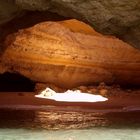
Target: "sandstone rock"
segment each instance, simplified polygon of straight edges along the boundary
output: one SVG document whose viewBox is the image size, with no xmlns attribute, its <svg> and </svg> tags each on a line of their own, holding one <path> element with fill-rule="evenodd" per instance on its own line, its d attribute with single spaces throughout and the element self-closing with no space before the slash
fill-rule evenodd
<svg viewBox="0 0 140 140">
<path fill-rule="evenodd" d="M 108 94 L 108 90 L 104 89 L 102 89 L 99 91 L 100 95 L 105 96 L 109 95 Z"/>
<path fill-rule="evenodd" d="M 65 89 L 64 89 L 54 85 L 55 84 L 48 84 L 40 83 L 36 83 L 35 88 L 35 92 L 37 93 L 43 91 L 45 89 L 47 88 L 45 87 L 48 87 L 56 92 L 61 93 L 61 92 L 65 92 L 67 90 Z"/>
<path fill-rule="evenodd" d="M 75 20 L 68 20 L 70 21 L 52 22 L 46 22 L 40 23 L 30 28 L 19 30 L 16 34 L 12 34 L 8 36 L 5 44 L 5 50 L 2 56 L 2 64 L 7 71 L 19 73 L 29 78 L 34 81 L 46 83 L 52 83 L 59 86 L 68 88 L 83 85 L 103 82 L 107 83 L 131 84 L 138 85 L 140 84 L 140 51 L 132 47 L 126 43 L 114 37 L 106 36 L 96 33 L 94 29 L 83 23 L 79 21 Z"/>
<path fill-rule="evenodd" d="M 88 88 L 85 86 L 79 86 L 78 89 L 79 90 L 82 92 L 88 92 Z"/>
</svg>

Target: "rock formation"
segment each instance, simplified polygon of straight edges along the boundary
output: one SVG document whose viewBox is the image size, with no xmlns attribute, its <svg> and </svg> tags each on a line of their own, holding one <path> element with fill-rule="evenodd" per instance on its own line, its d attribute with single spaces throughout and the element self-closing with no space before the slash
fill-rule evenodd
<svg viewBox="0 0 140 140">
<path fill-rule="evenodd" d="M 16 33 L 8 36 L 5 42 L 5 50 L 3 54 L 1 59 L 2 65 L 2 71 L 6 71 L 19 73 L 29 78 L 34 81 L 39 82 L 48 83 L 52 83 L 59 86 L 68 88 L 75 87 L 80 85 L 93 84 L 101 82 L 110 83 L 129 84 L 140 85 L 140 51 L 134 48 L 128 44 L 114 37 L 109 36 L 105 36 L 97 32 L 92 28 L 84 23 L 76 20 L 65 20 L 67 21 L 53 22 L 43 22 L 29 28 L 20 30 Z"/>
<path fill-rule="evenodd" d="M 109 1 L 103 0 L 51 0 L 14 0 L 12 1 L 6 0 L 4 1 L 0 1 L 0 24 L 2 21 L 2 23 L 10 20 L 14 17 L 20 14 L 21 10 L 24 11 L 48 11 L 56 13 L 65 17 L 78 19 L 88 23 L 92 26 L 98 31 L 105 34 L 116 35 L 120 38 L 123 39 L 135 47 L 140 48 L 139 42 L 138 44 L 139 39 L 137 35 L 140 31 L 140 1 L 138 0 L 107 0 Z M 136 30 L 133 28 L 137 28 Z M 127 33 L 127 38 L 126 36 Z"/>
<path fill-rule="evenodd" d="M 120 1 L 112 0 L 107 1 L 103 0 L 104 1 L 96 0 L 77 0 L 53 0 L 49 1 L 41 0 L 38 2 L 35 0 L 16 0 L 16 4 L 23 9 L 32 10 L 38 10 L 42 11 L 47 10 L 58 13 L 59 14 L 67 17 L 71 17 L 79 19 L 88 22 L 94 27 L 100 31 L 102 32 L 111 33 L 115 33 L 122 32 L 122 30 L 131 27 L 140 23 L 140 1 L 138 0 L 129 1 L 131 0 Z"/>
</svg>

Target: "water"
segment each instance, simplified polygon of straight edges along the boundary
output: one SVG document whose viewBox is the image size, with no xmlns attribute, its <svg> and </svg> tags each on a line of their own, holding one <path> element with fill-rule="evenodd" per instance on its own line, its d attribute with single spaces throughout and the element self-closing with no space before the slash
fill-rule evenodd
<svg viewBox="0 0 140 140">
<path fill-rule="evenodd" d="M 64 111 L 56 110 L 58 111 L 44 110 L 46 111 L 40 110 L 20 110 L 0 109 L 0 140 L 56 140 L 140 140 L 140 112 L 123 112 L 113 113 L 85 112 L 68 111 Z"/>
<path fill-rule="evenodd" d="M 111 128 L 113 129 L 107 128 L 90 128 L 92 129 L 74 130 L 62 130 L 54 131 L 40 130 L 36 130 L 18 129 L 0 129 L 0 140 L 38 140 L 140 140 L 140 129 L 131 129 L 127 128 L 123 129 L 119 129 Z"/>
</svg>

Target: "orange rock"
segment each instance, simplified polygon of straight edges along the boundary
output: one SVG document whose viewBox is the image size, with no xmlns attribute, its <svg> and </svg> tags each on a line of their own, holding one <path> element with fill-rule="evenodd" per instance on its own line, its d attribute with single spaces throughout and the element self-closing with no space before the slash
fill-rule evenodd
<svg viewBox="0 0 140 140">
<path fill-rule="evenodd" d="M 82 22 L 75 20 L 66 20 L 68 21 L 56 22 L 46 22 L 40 23 L 32 27 L 26 29 L 20 30 L 16 33 L 8 36 L 5 43 L 5 51 L 2 56 L 2 65 L 6 71 L 14 72 L 19 73 L 29 78 L 34 81 L 46 83 L 52 83 L 59 86 L 68 88 L 83 85 L 103 82 L 107 83 L 130 84 L 140 84 L 140 51 L 134 48 L 128 44 L 114 37 L 104 36 L 98 33 L 88 25 Z"/>
<path fill-rule="evenodd" d="M 68 28 L 73 32 L 77 32 L 86 34 L 98 36 L 102 36 L 103 35 L 95 31 L 92 27 L 88 25 L 83 22 L 78 21 L 75 19 L 73 19 L 71 20 L 60 21 L 59 23 L 64 26 Z"/>
<path fill-rule="evenodd" d="M 108 90 L 104 89 L 102 89 L 99 91 L 100 95 L 105 96 L 107 96 L 108 92 Z"/>
</svg>

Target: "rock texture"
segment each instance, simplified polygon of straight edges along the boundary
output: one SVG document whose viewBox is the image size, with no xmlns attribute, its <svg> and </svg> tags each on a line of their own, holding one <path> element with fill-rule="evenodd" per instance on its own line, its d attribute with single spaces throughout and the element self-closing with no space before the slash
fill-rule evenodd
<svg viewBox="0 0 140 140">
<path fill-rule="evenodd" d="M 104 36 L 93 29 L 89 26 L 82 22 L 75 20 L 65 20 L 67 21 L 55 22 L 44 22 L 36 25 L 30 28 L 19 30 L 17 33 L 9 35 L 5 43 L 5 50 L 2 56 L 2 66 L 7 71 L 19 73 L 29 78 L 34 81 L 48 83 L 52 83 L 62 87 L 75 87 L 79 85 L 90 84 L 102 82 L 108 83 L 131 84 L 140 85 L 140 51 L 132 47 L 126 43 L 114 37 L 108 36 Z"/>
<path fill-rule="evenodd" d="M 50 0 L 15 0 L 15 4 L 19 6 L 21 9 L 35 11 L 36 10 L 43 11 L 48 10 L 48 9 L 50 6 Z"/>
<path fill-rule="evenodd" d="M 18 7 L 18 6 L 13 3 L 13 1 L 6 0 L 2 0 L 1 2 L 0 0 L 0 25 L 7 22 L 11 20 L 15 17 L 21 15 L 22 11 L 22 9 Z"/>
<path fill-rule="evenodd" d="M 140 1 L 138 0 L 132 0 L 134 1 L 126 0 L 107 0 L 109 1 L 103 0 L 53 0 L 48 1 L 42 0 L 39 1 L 41 2 L 36 2 L 36 0 L 16 0 L 16 4 L 24 9 L 32 10 L 32 9 L 44 11 L 42 10 L 48 10 L 52 12 L 55 12 L 66 17 L 74 18 L 79 19 L 88 23 L 93 26 L 96 30 L 103 33 L 108 34 L 116 35 L 131 44 L 135 47 L 139 48 L 140 46 L 135 39 L 135 37 L 140 31 L 140 27 L 132 34 L 128 31 L 131 30 L 140 24 Z M 126 33 L 129 37 L 125 38 L 123 37 Z"/>
<path fill-rule="evenodd" d="M 8 1 L 10 0 L 3 0 L 5 1 L 0 1 L 0 11 L 2 11 L 0 15 L 0 23 L 3 23 L 10 20 L 18 14 L 19 14 L 21 10 L 23 11 L 27 10 L 34 11 L 38 10 L 39 11 L 47 11 L 54 12 L 58 14 L 66 17 L 79 19 L 90 24 L 91 25 L 98 31 L 105 34 L 115 35 L 131 44 L 135 47 L 140 48 L 140 43 L 136 43 L 140 40 L 138 38 L 136 41 L 135 36 L 137 39 L 137 35 L 140 31 L 140 0 L 106 0 L 54 0 L 14 0 Z M 133 29 L 133 34 L 131 34 L 131 33 Z M 127 34 L 128 37 L 124 36 Z M 11 7 L 9 10 L 9 6 Z M 134 29 L 137 28 L 137 30 Z"/>
<path fill-rule="evenodd" d="M 63 1 L 65 0 L 53 0 L 52 3 L 53 6 L 52 11 L 58 12 L 63 15 L 73 17 L 87 21 L 97 29 L 102 32 L 103 31 L 107 33 L 116 33 L 121 32 L 124 28 L 129 27 L 130 27 L 133 25 L 138 25 L 138 22 L 140 22 L 140 1 L 138 0 L 131 1 L 129 0 L 125 0 L 120 1 L 112 0 L 107 1 L 103 0 L 104 1 L 98 0 L 90 0 L 86 1 L 82 0 L 79 1 L 75 0 Z M 64 11 L 67 10 L 67 12 Z"/>
<path fill-rule="evenodd" d="M 137 47 L 135 48 L 140 48 L 140 23 L 139 25 L 129 29 L 128 31 L 127 29 L 127 32 L 121 35 L 121 38 L 126 41 L 133 46 Z"/>
</svg>

